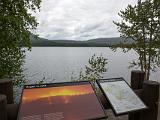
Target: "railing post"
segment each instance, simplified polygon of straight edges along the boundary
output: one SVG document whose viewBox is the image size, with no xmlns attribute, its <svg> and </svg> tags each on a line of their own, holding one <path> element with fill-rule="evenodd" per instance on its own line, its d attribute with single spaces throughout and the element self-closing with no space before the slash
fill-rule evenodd
<svg viewBox="0 0 160 120">
<path fill-rule="evenodd" d="M 154 81 L 145 81 L 143 84 L 143 93 L 142 98 L 144 102 L 148 107 L 149 109 L 145 111 L 142 112 L 141 116 L 141 120 L 158 120 L 158 108 L 159 94 L 159 90 L 160 84 L 158 82 Z"/>
<path fill-rule="evenodd" d="M 7 120 L 7 100 L 5 95 L 1 95 L 0 93 L 0 120 Z"/>
<path fill-rule="evenodd" d="M 14 103 L 13 96 L 13 87 L 12 80 L 8 79 L 0 79 L 0 94 L 2 94 L 6 95 L 7 99 L 7 103 L 10 104 Z"/>
<path fill-rule="evenodd" d="M 145 80 L 145 72 L 138 70 L 134 70 L 132 71 L 131 72 L 131 86 L 133 90 L 142 89 L 144 78 Z"/>
<path fill-rule="evenodd" d="M 142 89 L 143 84 L 145 76 L 145 72 L 143 72 L 139 70 L 135 70 L 131 71 L 131 88 L 134 90 Z M 140 113 L 138 112 L 134 112 L 136 113 L 130 113 L 129 116 L 129 120 L 140 120 Z"/>
</svg>

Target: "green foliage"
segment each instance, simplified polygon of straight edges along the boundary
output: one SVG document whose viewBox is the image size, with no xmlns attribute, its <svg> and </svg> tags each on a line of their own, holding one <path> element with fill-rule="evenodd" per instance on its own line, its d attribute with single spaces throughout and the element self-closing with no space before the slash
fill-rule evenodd
<svg viewBox="0 0 160 120">
<path fill-rule="evenodd" d="M 30 30 L 34 30 L 38 24 L 36 21 L 35 17 L 32 16 L 31 13 L 27 12 L 30 11 L 28 10 L 36 12 L 36 9 L 39 9 L 41 0 L 1 0 L 0 3 L 0 39 L 1 41 L 0 48 L 3 47 L 15 47 L 24 45 L 28 47 L 30 46 L 30 40 L 29 38 L 30 34 Z"/>
<path fill-rule="evenodd" d="M 107 70 L 106 66 L 108 62 L 107 63 L 107 59 L 102 56 L 102 55 L 97 57 L 95 54 L 88 60 L 88 65 L 85 66 L 85 70 L 83 72 L 81 69 L 79 76 L 79 77 L 77 80 L 76 78 L 72 76 L 71 79 L 73 81 L 86 81 L 84 80 L 91 81 L 93 84 L 94 86 L 96 82 L 96 80 L 103 78 L 102 75 L 103 74 L 107 71 Z"/>
<path fill-rule="evenodd" d="M 35 18 L 36 17 L 33 17 L 29 11 L 36 12 L 39 8 L 40 10 L 40 4 L 41 0 L 1 0 L 0 3 L 0 78 L 7 77 L 9 77 L 15 79 L 22 79 L 22 70 L 23 72 L 22 66 L 24 62 L 25 53 L 26 49 L 22 48 L 22 46 L 27 46 L 25 47 L 29 49 L 31 48 L 30 43 L 30 33 L 36 28 L 38 24 Z"/>
<path fill-rule="evenodd" d="M 24 61 L 23 57 L 24 59 L 23 51 L 18 48 L 13 48 L 15 49 L 6 48 L 8 49 L 4 49 L 4 51 L 0 53 L 0 78 L 8 77 L 14 79 L 15 81 L 15 85 L 18 82 L 17 79 L 20 80 L 24 79 L 23 78 L 22 71 L 21 65 L 22 66 Z M 23 81 L 19 81 L 19 83 L 21 82 Z"/>
<path fill-rule="evenodd" d="M 128 46 L 126 46 L 130 49 L 134 49 L 139 55 L 139 59 L 138 61 L 134 61 L 132 62 L 130 67 L 139 66 L 140 66 L 142 71 L 145 71 L 147 80 L 149 79 L 150 71 L 151 70 L 155 71 L 155 68 L 159 67 L 160 65 L 158 61 L 160 60 L 160 53 L 159 55 L 160 49 L 160 4 L 159 0 L 147 0 L 143 1 L 139 0 L 138 1 L 137 5 L 133 6 L 129 5 L 128 6 L 125 10 L 126 11 L 120 11 L 119 15 L 122 19 L 122 21 L 120 22 L 114 22 L 118 27 L 119 32 L 121 33 L 121 37 L 127 38 L 131 38 L 135 41 L 132 45 Z M 126 45 L 122 46 L 125 47 Z"/>
</svg>

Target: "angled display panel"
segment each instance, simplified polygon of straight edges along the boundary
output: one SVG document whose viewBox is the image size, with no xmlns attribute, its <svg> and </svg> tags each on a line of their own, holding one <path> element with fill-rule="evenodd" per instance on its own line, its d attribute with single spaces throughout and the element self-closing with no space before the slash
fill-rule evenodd
<svg viewBox="0 0 160 120">
<path fill-rule="evenodd" d="M 25 86 L 23 90 L 22 98 L 21 99 L 21 103 L 18 116 L 18 120 L 88 120 L 106 118 L 105 115 L 103 108 L 93 89 L 91 84 L 88 82 L 70 82 L 68 83 L 59 83 L 51 84 L 37 85 L 33 85 Z"/>
<path fill-rule="evenodd" d="M 141 100 L 134 92 L 123 78 L 114 78 L 116 79 L 112 79 L 102 80 L 98 81 L 98 84 L 101 89 L 106 97 L 109 101 L 116 115 L 121 115 L 123 114 L 132 112 L 145 109 L 147 108 L 146 106 Z"/>
</svg>

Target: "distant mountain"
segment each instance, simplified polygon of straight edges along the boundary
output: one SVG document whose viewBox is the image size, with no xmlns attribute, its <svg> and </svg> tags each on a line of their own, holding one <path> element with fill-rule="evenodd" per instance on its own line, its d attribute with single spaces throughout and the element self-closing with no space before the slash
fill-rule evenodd
<svg viewBox="0 0 160 120">
<path fill-rule="evenodd" d="M 126 39 L 118 37 L 108 38 L 100 38 L 94 39 L 83 41 L 67 40 L 50 40 L 34 36 L 33 34 L 30 38 L 31 38 L 31 45 L 34 46 L 55 46 L 60 47 L 58 46 L 67 47 L 109 47 L 115 45 L 119 45 L 117 44 L 124 43 L 129 44 L 133 43 L 133 40 L 131 39 Z"/>
<path fill-rule="evenodd" d="M 133 43 L 133 40 L 131 39 L 126 39 L 119 37 L 114 37 L 110 38 L 101 38 L 93 39 L 86 41 L 87 43 L 94 44 L 99 44 L 100 45 L 105 44 L 110 46 L 115 45 L 122 43 L 129 44 Z"/>
</svg>

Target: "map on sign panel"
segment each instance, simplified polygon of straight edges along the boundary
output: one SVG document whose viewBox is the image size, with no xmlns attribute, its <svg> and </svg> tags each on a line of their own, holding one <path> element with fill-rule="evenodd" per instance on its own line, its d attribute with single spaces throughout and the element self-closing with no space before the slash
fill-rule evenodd
<svg viewBox="0 0 160 120">
<path fill-rule="evenodd" d="M 124 80 L 117 80 L 119 81 L 113 80 L 115 81 L 100 81 L 99 84 L 100 85 L 102 90 L 110 102 L 114 110 L 114 111 L 117 115 L 126 113 L 139 110 L 145 109 L 147 108 L 146 106 L 141 100 L 134 92 Z"/>
</svg>

